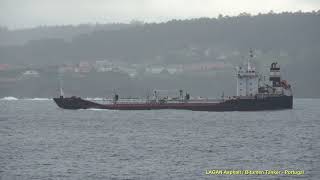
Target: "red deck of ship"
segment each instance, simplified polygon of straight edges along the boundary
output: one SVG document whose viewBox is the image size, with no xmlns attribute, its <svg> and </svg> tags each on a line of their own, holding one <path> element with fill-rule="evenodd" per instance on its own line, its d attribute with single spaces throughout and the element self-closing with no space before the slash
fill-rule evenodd
<svg viewBox="0 0 320 180">
<path fill-rule="evenodd" d="M 215 106 L 219 104 L 220 103 L 162 103 L 164 104 L 158 103 L 130 103 L 122 104 L 118 103 L 120 104 L 104 104 L 105 108 L 108 109 L 130 110 L 149 109 L 189 109 L 205 107 L 211 106 Z"/>
</svg>

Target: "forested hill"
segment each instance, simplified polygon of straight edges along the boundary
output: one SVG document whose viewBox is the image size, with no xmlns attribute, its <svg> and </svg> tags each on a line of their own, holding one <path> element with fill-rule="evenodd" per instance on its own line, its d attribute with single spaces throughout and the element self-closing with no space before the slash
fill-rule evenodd
<svg viewBox="0 0 320 180">
<path fill-rule="evenodd" d="M 319 58 L 320 40 L 320 12 L 314 12 L 312 13 L 297 13 L 267 14 L 252 16 L 245 14 L 235 17 L 220 17 L 216 19 L 205 18 L 188 20 L 173 20 L 166 23 L 154 24 L 146 24 L 123 28 L 115 28 L 107 30 L 83 31 L 83 34 L 77 36 L 77 28 L 67 36 L 57 38 L 48 34 L 48 38 L 42 37 L 42 40 L 31 40 L 22 45 L 1 46 L 0 51 L 0 63 L 8 63 L 57 64 L 70 61 L 106 59 L 116 59 L 126 60 L 130 62 L 151 61 L 156 58 L 160 57 L 167 62 L 179 62 L 208 59 L 213 59 L 222 54 L 227 55 L 235 51 L 246 54 L 249 48 L 253 48 L 260 51 L 265 54 L 271 53 L 276 57 L 281 52 L 291 57 L 292 61 L 296 59 L 307 61 L 315 58 Z M 47 27 L 47 32 L 52 31 L 53 27 Z M 7 35 L 14 32 L 6 31 Z M 73 37 L 67 42 L 68 36 Z M 191 57 L 189 51 L 194 51 Z M 40 30 L 34 29 L 35 33 Z"/>
<path fill-rule="evenodd" d="M 253 48 L 256 53 L 256 61 L 261 64 L 268 64 L 276 59 L 285 67 L 286 73 L 299 90 L 301 94 L 305 93 L 311 96 L 318 96 L 319 86 L 320 50 L 320 11 L 314 12 L 301 12 L 276 14 L 271 13 L 252 16 L 245 13 L 235 17 L 221 16 L 217 18 L 205 18 L 185 20 L 174 20 L 164 23 L 138 23 L 129 25 L 107 26 L 111 28 L 96 28 L 80 31 L 80 27 L 75 26 L 72 30 L 59 37 L 48 34 L 40 39 L 30 40 L 25 43 L 5 45 L 0 46 L 0 63 L 9 64 L 27 65 L 29 64 L 42 66 L 57 65 L 65 63 L 76 63 L 82 61 L 88 61 L 107 60 L 127 62 L 128 64 L 137 63 L 177 64 L 192 63 L 204 61 L 224 61 L 236 65 L 244 60 L 243 56 L 247 56 L 249 49 Z M 17 32 L 3 29 L 0 35 L 6 34 L 6 40 L 10 41 L 11 34 Z M 51 31 L 56 27 L 48 27 L 44 30 Z M 27 34 L 34 30 L 29 29 Z M 35 27 L 34 32 L 39 31 Z"/>
<path fill-rule="evenodd" d="M 69 41 L 76 36 L 82 34 L 87 34 L 91 33 L 95 31 L 102 31 L 117 30 L 134 26 L 135 24 L 134 22 L 130 24 L 112 23 L 114 24 L 87 24 L 73 25 L 41 26 L 32 28 L 8 30 L 9 29 L 0 25 L 0 46 L 17 45 L 22 45 L 26 43 L 31 40 L 37 40 L 51 38 L 60 38 L 66 40 L 64 41 Z"/>
</svg>

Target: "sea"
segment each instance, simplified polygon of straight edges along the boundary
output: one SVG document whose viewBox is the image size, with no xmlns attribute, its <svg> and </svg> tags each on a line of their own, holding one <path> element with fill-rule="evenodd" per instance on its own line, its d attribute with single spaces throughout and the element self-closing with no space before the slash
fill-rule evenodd
<svg viewBox="0 0 320 180">
<path fill-rule="evenodd" d="M 160 110 L 136 111 L 100 110 L 96 109 L 82 110 L 64 110 L 57 107 L 51 99 L 42 98 L 26 99 L 19 99 L 12 97 L 0 98 L 0 180 L 41 179 L 69 179 L 73 180 L 84 179 L 91 179 L 98 180 L 111 179 L 115 180 L 122 179 L 172 179 L 176 180 L 185 179 L 244 179 L 267 179 L 278 180 L 305 179 L 316 180 L 320 179 L 320 99 L 294 99 L 294 109 L 286 110 L 251 112 L 198 112 L 183 110 Z"/>
</svg>

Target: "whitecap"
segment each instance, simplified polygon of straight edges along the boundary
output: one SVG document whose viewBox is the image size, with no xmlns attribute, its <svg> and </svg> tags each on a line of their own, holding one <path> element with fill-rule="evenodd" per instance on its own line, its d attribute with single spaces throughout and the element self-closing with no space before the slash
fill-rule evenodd
<svg viewBox="0 0 320 180">
<path fill-rule="evenodd" d="M 18 98 L 10 96 L 9 97 L 5 97 L 0 100 L 3 100 L 10 101 L 14 100 L 18 100 Z"/>
<path fill-rule="evenodd" d="M 45 98 L 27 98 L 24 100 L 29 100 L 38 101 L 42 101 L 51 100 L 53 99 Z"/>
<path fill-rule="evenodd" d="M 94 108 L 91 108 L 87 109 L 83 109 L 85 110 L 98 111 L 110 111 L 110 109 L 102 109 Z"/>
<path fill-rule="evenodd" d="M 84 99 L 88 100 L 97 101 L 101 101 L 105 99 L 103 98 L 96 97 L 94 98 L 90 98 L 88 97 Z"/>
</svg>

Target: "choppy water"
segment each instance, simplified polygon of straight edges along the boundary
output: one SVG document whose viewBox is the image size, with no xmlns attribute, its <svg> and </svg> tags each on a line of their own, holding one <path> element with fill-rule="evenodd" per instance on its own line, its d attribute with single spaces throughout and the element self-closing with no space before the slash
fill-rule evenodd
<svg viewBox="0 0 320 180">
<path fill-rule="evenodd" d="M 254 112 L 199 112 L 168 110 L 146 111 L 79 110 L 75 111 L 58 109 L 50 100 L 9 100 L 1 99 L 0 107 L 0 179 L 320 179 L 320 100 L 304 99 L 295 99 L 294 110 Z M 294 176 L 290 175 L 270 176 L 266 175 L 250 176 L 206 175 L 206 171 L 211 169 L 252 170 L 304 170 L 306 175 Z"/>
</svg>

